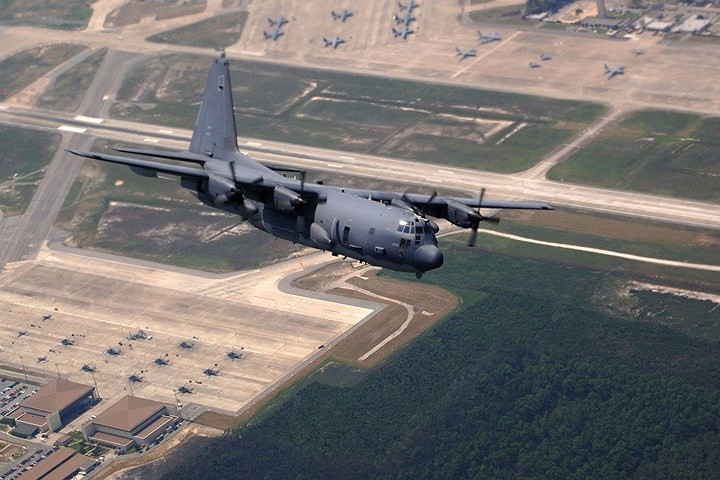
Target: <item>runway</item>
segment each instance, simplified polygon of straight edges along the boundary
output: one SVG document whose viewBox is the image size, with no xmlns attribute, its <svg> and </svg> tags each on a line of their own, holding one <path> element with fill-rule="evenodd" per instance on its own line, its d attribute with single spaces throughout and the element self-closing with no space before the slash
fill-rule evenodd
<svg viewBox="0 0 720 480">
<path fill-rule="evenodd" d="M 405 182 L 430 187 L 462 190 L 473 196 L 482 188 L 488 189 L 488 198 L 521 199 L 543 201 L 559 207 L 577 208 L 605 213 L 706 228 L 720 229 L 720 205 L 677 198 L 626 191 L 596 188 L 550 181 L 542 178 L 529 178 L 526 172 L 531 172 L 533 177 L 537 177 L 537 167 L 517 174 L 501 174 L 341 151 L 241 137 L 237 140 L 241 150 L 246 151 L 257 160 L 307 169 L 332 172 Z M 129 143 L 147 143 L 155 148 L 186 149 L 192 132 L 181 129 L 167 130 L 161 126 L 107 119 L 98 124 L 79 121 L 72 115 L 10 107 L 0 111 L 0 122 L 54 129 L 64 124 L 85 129 L 86 135 Z M 82 162 L 65 153 L 62 161 L 75 166 Z"/>
</svg>

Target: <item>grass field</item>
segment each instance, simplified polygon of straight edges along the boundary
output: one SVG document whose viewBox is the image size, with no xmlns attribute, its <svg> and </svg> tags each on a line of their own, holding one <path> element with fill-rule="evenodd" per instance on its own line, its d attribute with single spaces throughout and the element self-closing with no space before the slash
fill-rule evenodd
<svg viewBox="0 0 720 480">
<path fill-rule="evenodd" d="M 703 117 L 694 114 L 662 111 L 640 111 L 631 114 L 599 135 L 590 145 L 550 171 L 548 177 L 554 180 L 674 196 L 713 202 L 720 202 L 720 164 L 715 160 L 720 154 L 720 117 Z"/>
<path fill-rule="evenodd" d="M 148 40 L 154 42 L 175 44 L 220 49 L 233 45 L 240 39 L 248 13 L 242 10 L 242 12 L 226 13 L 189 25 L 151 36 Z"/>
<path fill-rule="evenodd" d="M 37 0 L 1 0 L 0 5 L 0 23 L 13 24 L 26 24 L 61 29 L 80 30 L 86 27 L 92 13 L 91 5 L 97 0 L 67 0 L 59 1 Z"/>
<path fill-rule="evenodd" d="M 20 52 L 0 61 L 0 101 L 17 93 L 47 73 L 54 68 L 68 60 L 86 48 L 80 45 L 59 44 L 30 49 Z"/>
<path fill-rule="evenodd" d="M 401 158 L 504 172 L 516 172 L 532 166 L 546 153 L 585 127 L 605 110 L 600 105 L 390 79 L 286 67 L 278 65 L 235 61 L 232 66 L 236 118 L 239 135 L 382 155 L 390 155 Z M 193 125 L 210 62 L 207 57 L 166 56 L 152 59 L 131 72 L 122 87 L 111 112 L 115 117 L 188 128 Z"/>
<path fill-rule="evenodd" d="M 492 230 L 537 240 L 596 248 L 634 255 L 684 262 L 720 265 L 720 234 L 715 231 L 672 226 L 573 211 L 558 211 L 537 213 L 515 212 L 503 212 L 500 226 Z M 487 253 L 499 254 L 522 258 L 530 258 L 561 265 L 593 269 L 621 277 L 631 274 L 645 281 L 720 293 L 720 273 L 660 265 L 591 253 L 531 244 L 514 240 L 483 234 L 481 229 L 475 251 L 479 261 Z M 467 239 L 467 232 L 446 237 L 450 243 L 460 248 Z"/>
<path fill-rule="evenodd" d="M 5 216 L 19 215 L 24 212 L 32 197 L 43 174 L 43 170 L 51 160 L 58 147 L 61 138 L 60 134 L 8 126 L 0 125 L 0 143 L 3 147 L 0 153 L 0 208 Z"/>
<path fill-rule="evenodd" d="M 37 100 L 36 106 L 47 109 L 73 112 L 79 108 L 86 92 L 93 80 L 97 71 L 105 56 L 108 49 L 104 48 L 95 52 L 83 62 L 66 72 L 58 76 L 55 80 L 43 93 Z"/>
<path fill-rule="evenodd" d="M 205 9 L 207 4 L 207 0 L 165 0 L 148 2 L 144 0 L 128 0 L 108 15 L 105 20 L 104 27 L 109 28 L 114 28 L 139 23 L 143 18 L 152 17 L 157 20 L 161 20 L 199 13 Z"/>
</svg>

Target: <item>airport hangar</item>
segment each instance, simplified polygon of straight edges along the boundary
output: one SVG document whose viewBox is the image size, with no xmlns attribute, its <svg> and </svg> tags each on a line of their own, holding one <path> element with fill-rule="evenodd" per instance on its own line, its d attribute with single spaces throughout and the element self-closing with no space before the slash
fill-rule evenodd
<svg viewBox="0 0 720 480">
<path fill-rule="evenodd" d="M 33 436 L 39 432 L 58 431 L 69 421 L 76 417 L 80 413 L 97 402 L 98 398 L 94 387 L 81 384 L 62 379 L 57 379 L 45 385 L 34 395 L 20 403 L 18 407 L 12 412 L 8 416 L 14 419 L 16 423 L 13 433 L 25 437 Z"/>
</svg>

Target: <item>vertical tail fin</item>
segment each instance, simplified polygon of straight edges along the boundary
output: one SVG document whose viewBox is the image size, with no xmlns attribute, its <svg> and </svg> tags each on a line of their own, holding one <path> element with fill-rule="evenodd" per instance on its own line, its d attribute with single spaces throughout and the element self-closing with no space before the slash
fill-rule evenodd
<svg viewBox="0 0 720 480">
<path fill-rule="evenodd" d="M 215 59 L 210 70 L 204 91 L 202 103 L 196 121 L 189 149 L 190 152 L 207 155 L 219 159 L 225 159 L 229 154 L 238 151 L 236 126 L 233 109 L 232 92 L 228 62 L 223 53 L 220 58 Z"/>
</svg>

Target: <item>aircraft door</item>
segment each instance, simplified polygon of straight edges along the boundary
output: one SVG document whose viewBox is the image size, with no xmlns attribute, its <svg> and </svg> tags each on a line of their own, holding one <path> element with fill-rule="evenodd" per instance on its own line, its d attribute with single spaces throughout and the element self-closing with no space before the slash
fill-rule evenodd
<svg viewBox="0 0 720 480">
<path fill-rule="evenodd" d="M 343 231 L 342 238 L 342 242 L 344 246 L 349 247 L 350 243 L 349 237 L 350 233 L 350 227 L 348 226 L 344 226 Z"/>
</svg>

